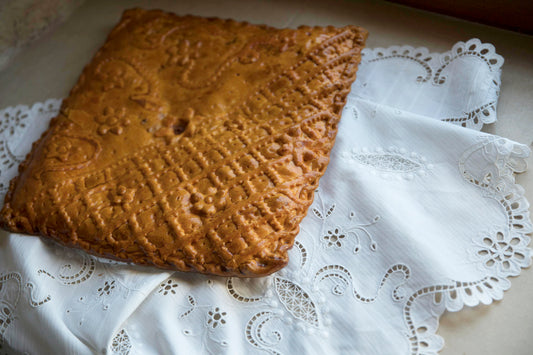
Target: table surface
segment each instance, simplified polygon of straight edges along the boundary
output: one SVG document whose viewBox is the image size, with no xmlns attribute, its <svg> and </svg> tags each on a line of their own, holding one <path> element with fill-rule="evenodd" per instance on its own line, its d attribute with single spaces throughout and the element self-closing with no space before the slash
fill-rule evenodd
<svg viewBox="0 0 533 355">
<path fill-rule="evenodd" d="M 483 131 L 502 136 L 533 147 L 533 55 L 533 37 L 417 10 L 385 2 L 369 1 L 277 1 L 255 0 L 251 1 L 184 0 L 180 1 L 92 0 L 86 2 L 61 26 L 20 53 L 13 63 L 0 73 L 0 108 L 20 104 L 30 104 L 50 98 L 65 98 L 84 66 L 105 40 L 106 36 L 124 9 L 131 7 L 160 8 L 181 14 L 226 17 L 257 23 L 264 23 L 278 27 L 295 27 L 299 25 L 337 25 L 356 24 L 364 27 L 371 33 L 366 46 L 373 48 L 401 44 L 426 47 L 433 52 L 441 52 L 451 49 L 454 43 L 476 37 L 482 41 L 494 44 L 498 53 L 506 59 L 503 69 L 500 101 L 498 107 L 498 122 L 484 127 Z M 525 269 L 521 276 L 512 279 L 512 288 L 505 293 L 504 299 L 491 305 L 465 309 L 456 313 L 446 313 L 441 319 L 439 333 L 447 342 L 441 354 L 531 354 L 533 347 L 533 303 L 529 292 L 533 289 L 533 272 Z M 525 188 L 528 200 L 533 202 L 533 172 L 529 171 L 517 176 L 517 182 Z M 533 157 L 528 158 L 529 165 L 533 166 Z"/>
</svg>

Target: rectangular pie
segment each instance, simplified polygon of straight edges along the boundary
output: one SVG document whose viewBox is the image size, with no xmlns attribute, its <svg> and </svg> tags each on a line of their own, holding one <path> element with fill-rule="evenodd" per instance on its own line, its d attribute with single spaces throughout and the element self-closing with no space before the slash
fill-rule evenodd
<svg viewBox="0 0 533 355">
<path fill-rule="evenodd" d="M 55 118 L 20 167 L 19 176 L 12 181 L 0 217 L 0 225 L 9 231 L 43 236 L 99 256 L 169 269 L 229 276 L 262 276 L 278 270 L 288 263 L 287 252 L 292 246 L 301 221 L 313 199 L 313 193 L 328 164 L 342 109 L 356 73 L 367 32 L 359 27 L 300 27 L 296 29 L 280 29 L 230 20 L 177 15 L 157 10 L 132 9 L 126 11 L 101 48 L 86 67 Z"/>
</svg>

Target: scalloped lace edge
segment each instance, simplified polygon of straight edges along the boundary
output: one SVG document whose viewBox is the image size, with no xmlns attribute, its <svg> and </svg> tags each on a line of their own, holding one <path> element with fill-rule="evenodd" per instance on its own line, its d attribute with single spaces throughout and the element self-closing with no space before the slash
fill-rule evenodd
<svg viewBox="0 0 533 355">
<path fill-rule="evenodd" d="M 0 207 L 3 205 L 4 197 L 8 190 L 10 182 L 17 174 L 18 170 L 17 165 L 21 163 L 26 154 L 18 155 L 11 151 L 7 143 L 11 139 L 17 141 L 13 137 L 24 133 L 29 128 L 24 121 L 29 116 L 34 117 L 38 115 L 43 115 L 53 117 L 59 112 L 63 99 L 50 98 L 42 102 L 37 102 L 32 105 L 25 105 L 21 104 L 14 106 L 10 106 L 0 110 L 0 118 L 9 122 L 3 123 L 0 119 L 0 162 L 4 168 L 0 172 Z M 31 143 L 30 141 L 27 151 L 31 149 Z M 10 123 L 10 119 L 16 121 Z"/>
<path fill-rule="evenodd" d="M 496 112 L 501 82 L 500 78 L 501 68 L 504 62 L 504 58 L 500 55 L 496 53 L 495 47 L 489 43 L 482 43 L 477 37 L 464 42 L 458 42 L 453 46 L 451 50 L 441 53 L 437 52 L 431 52 L 425 47 L 413 47 L 408 45 L 398 46 L 396 45 L 385 48 L 380 47 L 374 48 L 365 48 L 362 52 L 362 63 L 369 62 L 396 57 L 405 58 L 416 62 L 423 66 L 426 71 L 426 76 L 421 76 L 416 79 L 420 82 L 431 82 L 435 85 L 440 85 L 447 79 L 440 74 L 451 62 L 460 57 L 465 56 L 476 56 L 485 62 L 489 67 L 491 71 L 498 74 L 492 80 L 493 90 L 488 91 L 486 103 L 469 111 L 458 117 L 449 117 L 441 118 L 441 120 L 465 127 L 480 130 L 484 124 L 489 124 L 497 121 L 497 116 Z"/>
<path fill-rule="evenodd" d="M 4 114 L 9 111 L 24 111 L 33 112 L 38 111 L 41 109 L 49 111 L 58 111 L 63 100 L 64 99 L 50 98 L 42 102 L 36 102 L 31 105 L 20 104 L 13 106 L 9 106 L 5 108 L 0 110 L 0 116 Z"/>
<path fill-rule="evenodd" d="M 530 240 L 529 234 L 533 232 L 533 228 L 529 214 L 529 204 L 524 195 L 524 189 L 515 182 L 515 174 L 523 172 L 528 168 L 525 159 L 531 151 L 526 146 L 512 142 L 504 138 L 494 137 L 484 137 L 463 154 L 459 167 L 465 180 L 480 188 L 483 196 L 497 200 L 502 207 L 502 211 L 507 214 L 509 222 L 507 233 L 492 228 L 473 238 L 473 248 L 469 251 L 472 258 L 476 260 L 488 276 L 478 280 L 468 282 L 453 280 L 446 284 L 432 285 L 418 290 L 410 296 L 404 307 L 404 319 L 408 332 L 407 336 L 410 346 L 411 354 L 436 354 L 444 347 L 444 339 L 437 333 L 440 317 L 445 311 L 456 312 L 462 310 L 465 306 L 474 307 L 480 304 L 490 305 L 493 301 L 503 299 L 504 293 L 512 286 L 509 277 L 519 277 L 521 270 L 531 266 L 533 251 L 529 246 Z M 496 146 L 497 151 L 490 161 L 497 168 L 498 174 L 489 184 L 469 173 L 465 163 L 469 155 L 477 151 L 485 150 L 490 146 Z M 425 296 L 433 297 L 430 310 L 434 318 L 418 323 L 413 320 L 411 311 L 417 300 Z M 509 246 L 513 245 L 513 254 L 506 260 L 502 258 L 494 244 L 499 242 L 504 243 Z M 520 225 L 515 225 L 513 215 L 520 215 Z M 507 145 L 507 149 L 500 147 Z"/>
</svg>

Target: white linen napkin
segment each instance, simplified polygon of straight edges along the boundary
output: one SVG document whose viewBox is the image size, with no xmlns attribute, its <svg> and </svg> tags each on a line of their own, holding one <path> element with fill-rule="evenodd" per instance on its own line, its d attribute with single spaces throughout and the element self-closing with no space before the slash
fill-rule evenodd
<svg viewBox="0 0 533 355">
<path fill-rule="evenodd" d="M 524 171 L 529 149 L 521 144 L 472 129 L 495 120 L 501 59 L 492 46 L 475 40 L 456 44 L 450 52 L 437 54 L 407 46 L 365 50 L 358 77 L 343 113 L 331 161 L 291 252 L 289 266 L 272 276 L 256 279 L 223 278 L 159 270 L 103 260 L 36 238 L 3 233 L 0 239 L 0 349 L 31 353 L 109 353 L 113 354 L 200 353 L 266 353 L 434 354 L 443 347 L 443 340 L 436 333 L 438 318 L 446 309 L 453 311 L 502 298 L 510 283 L 507 277 L 516 275 L 531 262 L 529 206 L 514 178 L 514 173 Z M 6 185 L 16 166 L 58 108 L 59 101 L 51 101 L 28 108 L 20 106 L 0 111 L 0 158 L 3 165 L 0 183 Z"/>
</svg>

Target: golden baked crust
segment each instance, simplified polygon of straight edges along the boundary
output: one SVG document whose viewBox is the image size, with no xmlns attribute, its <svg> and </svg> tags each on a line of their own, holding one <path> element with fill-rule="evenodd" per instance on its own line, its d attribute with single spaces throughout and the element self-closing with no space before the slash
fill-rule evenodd
<svg viewBox="0 0 533 355">
<path fill-rule="evenodd" d="M 327 166 L 341 111 L 355 75 L 367 31 L 355 26 L 279 29 L 227 20 L 180 16 L 156 10 L 127 10 L 102 47 L 87 66 L 56 117 L 20 167 L 20 175 L 12 181 L 0 217 L 0 226 L 15 232 L 42 235 L 100 256 L 176 270 L 239 276 L 260 276 L 276 271 L 285 265 L 300 223 L 312 201 L 314 191 Z"/>
</svg>

